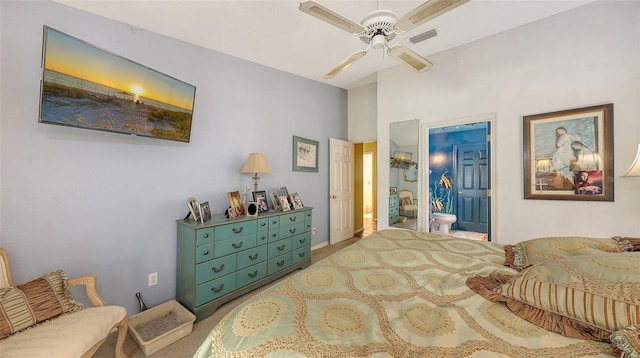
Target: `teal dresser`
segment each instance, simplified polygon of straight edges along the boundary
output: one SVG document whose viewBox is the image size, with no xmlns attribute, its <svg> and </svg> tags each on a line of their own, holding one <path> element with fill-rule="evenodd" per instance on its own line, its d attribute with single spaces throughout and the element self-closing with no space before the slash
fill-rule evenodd
<svg viewBox="0 0 640 358">
<path fill-rule="evenodd" d="M 229 220 L 223 216 L 216 216 L 203 224 L 181 220 L 177 220 L 177 258 L 176 299 L 195 314 L 198 321 L 211 315 L 222 304 L 293 271 L 310 266 L 311 246 L 312 208 L 305 208 L 287 212 L 272 212 L 262 213 L 256 217 L 240 217 Z"/>
<path fill-rule="evenodd" d="M 391 225 L 397 223 L 399 219 L 399 195 L 397 194 L 390 194 L 389 197 L 389 225 Z"/>
</svg>

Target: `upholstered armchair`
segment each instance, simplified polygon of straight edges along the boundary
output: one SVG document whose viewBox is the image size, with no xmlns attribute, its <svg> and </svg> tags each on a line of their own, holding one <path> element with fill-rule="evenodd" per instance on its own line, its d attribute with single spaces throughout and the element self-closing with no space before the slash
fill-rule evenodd
<svg viewBox="0 0 640 358">
<path fill-rule="evenodd" d="M 418 207 L 415 203 L 413 197 L 413 192 L 409 190 L 399 190 L 400 206 L 400 214 L 404 216 L 408 216 L 408 212 L 412 212 L 412 217 L 417 217 L 417 213 Z"/>
<path fill-rule="evenodd" d="M 118 331 L 115 353 L 116 358 L 126 358 L 123 347 L 128 328 L 126 308 L 118 306 L 109 306 L 96 291 L 96 276 L 86 276 L 68 279 L 62 270 L 55 271 L 21 285 L 15 286 L 12 279 L 7 252 L 0 248 L 0 356 L 4 358 L 23 357 L 91 357 L 106 340 L 113 329 L 117 327 Z M 84 285 L 92 307 L 86 307 L 72 299 L 69 286 Z"/>
</svg>

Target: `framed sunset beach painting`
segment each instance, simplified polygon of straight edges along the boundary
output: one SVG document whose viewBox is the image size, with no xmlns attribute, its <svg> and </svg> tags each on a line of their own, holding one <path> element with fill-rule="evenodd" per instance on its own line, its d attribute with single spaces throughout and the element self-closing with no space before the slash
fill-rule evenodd
<svg viewBox="0 0 640 358">
<path fill-rule="evenodd" d="M 189 142 L 190 138 L 195 92 L 194 86 L 102 49 L 44 25 L 42 73 L 39 122 L 43 123 L 89 129 L 183 142 Z"/>
</svg>

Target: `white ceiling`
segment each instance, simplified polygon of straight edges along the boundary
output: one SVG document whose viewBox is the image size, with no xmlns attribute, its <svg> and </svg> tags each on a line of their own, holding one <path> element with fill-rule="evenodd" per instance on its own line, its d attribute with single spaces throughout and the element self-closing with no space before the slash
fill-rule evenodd
<svg viewBox="0 0 640 358">
<path fill-rule="evenodd" d="M 368 54 L 332 79 L 324 80 L 322 75 L 353 53 L 365 49 L 366 45 L 357 37 L 298 10 L 299 0 L 260 0 L 256 1 L 240 0 L 225 1 L 219 0 L 174 0 L 168 1 L 146 0 L 55 0 L 54 1 L 111 19 L 230 55 L 345 89 L 349 89 L 376 81 L 375 72 L 396 66 L 406 66 L 408 71 L 414 71 L 407 66 L 386 55 L 383 50 L 370 50 Z M 391 43 L 404 43 L 424 57 L 470 42 L 589 3 L 595 0 L 473 0 L 396 38 Z M 369 13 L 377 9 L 379 1 L 381 9 L 393 10 L 400 17 L 419 5 L 424 1 L 400 0 L 353 0 L 349 1 L 317 0 L 322 4 L 359 23 Z M 434 28 L 438 30 L 438 36 L 415 45 L 408 43 L 405 39 Z"/>
</svg>

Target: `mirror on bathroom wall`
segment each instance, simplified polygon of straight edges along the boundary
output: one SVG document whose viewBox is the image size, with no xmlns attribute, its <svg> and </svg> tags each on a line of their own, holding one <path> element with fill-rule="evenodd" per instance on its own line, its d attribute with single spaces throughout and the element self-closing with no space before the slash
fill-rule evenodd
<svg viewBox="0 0 640 358">
<path fill-rule="evenodd" d="M 419 120 L 414 120 L 390 123 L 390 179 L 389 177 L 390 193 L 395 191 L 395 194 L 390 194 L 389 221 L 389 226 L 417 230 L 418 226 L 418 184 Z"/>
</svg>

